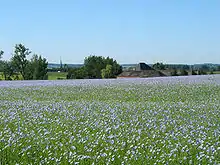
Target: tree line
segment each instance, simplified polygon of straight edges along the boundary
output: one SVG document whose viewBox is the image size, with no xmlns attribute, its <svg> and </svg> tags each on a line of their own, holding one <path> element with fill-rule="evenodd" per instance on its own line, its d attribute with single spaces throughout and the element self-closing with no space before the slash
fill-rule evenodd
<svg viewBox="0 0 220 165">
<path fill-rule="evenodd" d="M 179 76 L 192 75 L 204 75 L 210 73 L 208 74 L 213 74 L 215 70 L 216 71 L 220 71 L 220 65 L 216 66 L 218 65 L 204 64 L 197 65 L 199 64 L 194 65 L 178 64 L 165 64 L 157 62 L 158 63 L 153 64 L 152 67 L 157 70 L 168 70 L 172 71 L 170 73 L 171 76 Z"/>
<path fill-rule="evenodd" d="M 16 44 L 10 60 L 2 60 L 2 56 L 4 55 L 4 51 L 0 49 L 0 72 L 3 73 L 4 80 L 45 80 L 49 78 L 47 72 L 51 70 L 48 68 L 48 64 L 47 60 L 40 55 L 32 54 L 29 48 L 25 47 L 25 45 L 21 44 Z M 115 59 L 108 57 L 107 58 L 100 56 L 90 55 L 84 59 L 84 63 L 81 67 L 73 68 L 69 68 L 66 64 L 58 69 L 51 69 L 54 71 L 60 71 L 67 72 L 67 79 L 83 79 L 87 78 L 91 79 L 110 78 L 114 78 L 122 72 L 122 66 L 119 65 Z M 29 61 L 27 58 L 32 55 Z"/>
<path fill-rule="evenodd" d="M 3 55 L 4 55 L 4 51 L 2 49 L 0 52 L 0 72 L 2 72 L 5 80 L 10 80 L 14 79 L 17 80 L 21 79 L 26 80 L 43 80 L 47 79 L 47 68 L 48 64 L 47 60 L 40 55 L 34 54 L 32 56 L 30 60 L 26 58 L 32 54 L 32 53 L 25 45 L 21 44 L 16 44 L 11 59 L 7 61 L 5 60 L 1 60 Z M 21 75 L 21 78 L 18 76 Z"/>
</svg>

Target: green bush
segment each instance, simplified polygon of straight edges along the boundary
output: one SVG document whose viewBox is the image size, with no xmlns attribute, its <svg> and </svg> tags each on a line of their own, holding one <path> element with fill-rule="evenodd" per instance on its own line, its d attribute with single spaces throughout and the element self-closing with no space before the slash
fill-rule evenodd
<svg viewBox="0 0 220 165">
<path fill-rule="evenodd" d="M 177 70 L 175 69 L 171 71 L 171 76 L 178 76 Z"/>
<path fill-rule="evenodd" d="M 182 76 L 184 76 L 188 75 L 188 72 L 186 70 L 182 69 L 180 72 L 181 77 Z"/>
<path fill-rule="evenodd" d="M 192 70 L 191 73 L 193 75 L 197 75 L 196 71 L 194 70 Z"/>
</svg>

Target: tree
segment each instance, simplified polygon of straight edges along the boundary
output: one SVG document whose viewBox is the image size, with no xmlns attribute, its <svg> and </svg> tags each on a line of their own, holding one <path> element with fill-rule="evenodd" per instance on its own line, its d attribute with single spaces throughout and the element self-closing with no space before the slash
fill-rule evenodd
<svg viewBox="0 0 220 165">
<path fill-rule="evenodd" d="M 171 70 L 171 76 L 178 76 L 177 71 L 175 68 L 172 72 Z"/>
<path fill-rule="evenodd" d="M 84 61 L 84 65 L 89 78 L 101 78 L 101 70 L 105 68 L 106 67 L 105 62 L 103 57 L 99 56 L 93 56 L 95 55 L 87 57 L 86 57 Z"/>
<path fill-rule="evenodd" d="M 68 72 L 68 68 L 69 69 L 67 64 L 64 64 L 63 70 L 64 72 Z"/>
<path fill-rule="evenodd" d="M 120 66 L 117 62 L 117 61 L 112 58 L 109 57 L 105 58 L 101 56 L 96 56 L 92 55 L 94 56 L 89 56 L 84 59 L 84 66 L 79 68 L 76 68 L 68 69 L 67 79 L 72 79 L 93 78 L 114 78 L 119 74 L 122 72 L 122 66 Z"/>
<path fill-rule="evenodd" d="M 16 44 L 15 47 L 14 53 L 12 59 L 11 58 L 12 65 L 14 65 L 16 71 L 20 73 L 22 76 L 24 80 L 28 79 L 27 75 L 26 71 L 27 73 L 27 68 L 26 68 L 28 64 L 27 56 L 31 54 L 31 51 L 23 45 L 21 44 Z"/>
<path fill-rule="evenodd" d="M 101 70 L 102 76 L 102 78 L 113 78 L 113 69 L 112 65 L 108 65 L 110 64 L 106 65 L 106 68 Z"/>
<path fill-rule="evenodd" d="M 107 64 L 108 65 L 111 65 L 112 68 L 110 69 L 112 70 L 111 73 L 111 77 L 108 78 L 113 78 L 120 74 L 122 71 L 122 66 L 119 65 L 116 60 L 112 59 L 114 58 L 106 57 L 108 58 L 104 58 L 105 67 L 107 68 Z M 109 68 L 111 66 L 108 66 Z"/>
<path fill-rule="evenodd" d="M 1 60 L 3 53 L 4 55 L 4 51 L 0 50 L 0 58 Z"/>
<path fill-rule="evenodd" d="M 4 66 L 2 59 L 1 61 L 2 56 L 4 53 L 4 51 L 0 50 L 0 70 L 1 72 L 3 68 L 3 64 Z"/>
<path fill-rule="evenodd" d="M 14 74 L 14 69 L 12 64 L 10 63 L 12 62 L 4 61 L 3 62 L 3 69 L 2 69 L 5 81 L 6 80 L 12 80 L 11 76 Z"/>
<path fill-rule="evenodd" d="M 205 72 L 209 71 L 210 69 L 210 67 L 208 65 L 204 64 L 203 64 L 200 69 L 201 70 Z"/>
<path fill-rule="evenodd" d="M 114 60 L 112 66 L 112 78 L 118 77 L 116 76 L 119 75 L 121 72 L 122 74 L 122 66 L 119 65 L 116 60 Z"/>
<path fill-rule="evenodd" d="M 162 63 L 156 62 L 158 63 L 153 64 L 152 68 L 153 67 L 155 69 L 161 70 L 165 70 L 165 65 Z"/>
<path fill-rule="evenodd" d="M 29 80 L 33 79 L 40 80 L 47 79 L 47 70 L 48 64 L 47 60 L 40 55 L 41 56 L 34 54 L 30 61 L 27 58 L 27 56 L 31 54 L 31 51 L 23 45 L 21 44 L 16 44 L 15 47 L 15 49 L 12 57 L 10 61 L 9 62 L 0 60 L 0 71 L 2 71 L 4 75 L 5 79 L 11 79 L 11 78 L 12 75 L 16 75 L 16 79 L 20 79 L 18 75 L 20 74 L 24 80 Z M 1 59 L 4 52 L 2 51 L 0 51 L 0 59 Z"/>
<path fill-rule="evenodd" d="M 41 57 L 41 55 L 39 56 L 36 54 L 35 53 L 29 63 L 30 64 L 26 66 L 28 66 L 27 68 L 32 71 L 32 75 L 33 76 L 29 77 L 35 80 L 43 80 L 47 79 L 47 69 L 48 63 L 46 59 Z M 28 71 L 27 72 L 28 74 Z"/>
<path fill-rule="evenodd" d="M 201 69 L 199 70 L 198 71 L 198 75 L 206 75 L 207 73 L 205 70 Z"/>
<path fill-rule="evenodd" d="M 192 70 L 191 73 L 193 75 L 197 75 L 196 71 L 194 70 Z"/>
<path fill-rule="evenodd" d="M 12 79 L 11 76 L 13 75 L 14 71 L 14 70 L 10 62 L 6 61 L 2 61 L 1 59 L 3 54 L 4 54 L 4 51 L 0 50 L 0 71 L 2 71 L 4 76 L 4 79 L 7 80 L 11 80 Z"/>
<path fill-rule="evenodd" d="M 188 65 L 182 65 L 181 68 L 183 70 L 189 70 L 190 68 L 190 66 Z"/>
<path fill-rule="evenodd" d="M 185 69 L 181 69 L 180 74 L 180 75 L 184 76 L 188 75 L 188 73 Z"/>
<path fill-rule="evenodd" d="M 68 73 L 66 78 L 69 79 L 82 79 L 87 78 L 88 75 L 84 66 L 83 67 L 77 68 L 73 68 L 68 70 Z"/>
<path fill-rule="evenodd" d="M 212 70 L 211 69 L 210 74 L 214 74 L 214 71 Z"/>
<path fill-rule="evenodd" d="M 107 64 L 112 66 L 112 76 L 110 77 L 115 77 L 122 72 L 122 68 L 117 62 L 117 61 L 112 58 L 109 57 L 105 58 L 101 56 L 90 56 L 86 58 L 85 57 L 84 64 L 85 68 L 89 78 L 102 78 L 102 69 L 106 69 Z"/>
</svg>

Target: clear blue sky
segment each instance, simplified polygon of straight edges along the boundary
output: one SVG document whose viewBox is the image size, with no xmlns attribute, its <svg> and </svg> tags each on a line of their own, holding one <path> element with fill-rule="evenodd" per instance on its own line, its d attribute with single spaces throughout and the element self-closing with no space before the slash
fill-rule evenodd
<svg viewBox="0 0 220 165">
<path fill-rule="evenodd" d="M 9 59 L 13 50 L 14 45 L 18 43 L 23 43 L 34 52 L 42 55 L 47 58 L 49 62 L 54 62 L 59 63 L 60 55 L 64 63 L 83 63 L 84 58 L 90 54 L 94 54 L 100 56 L 109 56 L 114 58 L 120 63 L 136 63 L 142 61 L 149 63 L 159 62 L 170 63 L 203 63 L 207 62 L 220 63 L 220 0 L 61 0 L 2 0 L 0 3 L 0 48 L 5 51 L 4 59 Z"/>
</svg>

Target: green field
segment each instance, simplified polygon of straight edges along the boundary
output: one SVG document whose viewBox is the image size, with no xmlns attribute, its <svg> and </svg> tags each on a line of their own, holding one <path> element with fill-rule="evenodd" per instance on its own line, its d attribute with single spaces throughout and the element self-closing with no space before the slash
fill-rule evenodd
<svg viewBox="0 0 220 165">
<path fill-rule="evenodd" d="M 48 80 L 55 80 L 62 79 L 66 79 L 67 72 L 48 72 Z M 0 80 L 4 80 L 4 77 L 2 72 L 0 72 Z M 19 75 L 19 78 L 22 79 L 21 75 Z M 15 77 L 16 76 L 13 76 L 13 80 Z"/>
<path fill-rule="evenodd" d="M 220 102 L 219 98 L 220 94 L 220 76 L 211 76 L 166 78 L 123 80 L 80 80 L 44 82 L 40 81 L 32 81 L 23 83 L 19 81 L 12 81 L 0 87 L 0 93 L 0 164 L 58 164 L 62 165 L 73 164 L 87 165 L 92 164 L 111 164 L 115 165 L 122 164 L 140 165 L 144 164 L 176 164 L 220 164 Z"/>
<path fill-rule="evenodd" d="M 12 78 L 12 80 L 16 80 L 16 78 L 19 80 L 23 79 L 21 78 L 23 77 L 19 74 L 20 75 L 14 75 L 10 78 Z M 4 76 L 2 72 L 0 72 L 0 80 L 4 80 Z M 16 77 L 16 76 L 17 76 L 18 77 Z"/>
<path fill-rule="evenodd" d="M 214 74 L 220 74 L 220 71 L 214 71 Z"/>
<path fill-rule="evenodd" d="M 53 80 L 62 79 L 66 79 L 67 72 L 48 72 L 48 80 Z"/>
</svg>

